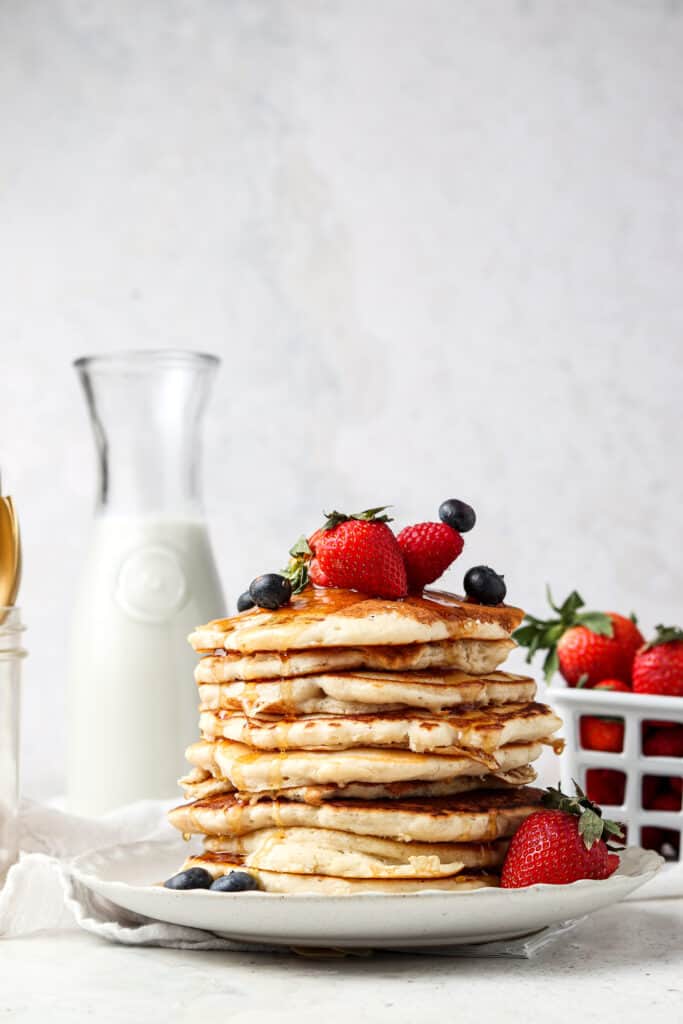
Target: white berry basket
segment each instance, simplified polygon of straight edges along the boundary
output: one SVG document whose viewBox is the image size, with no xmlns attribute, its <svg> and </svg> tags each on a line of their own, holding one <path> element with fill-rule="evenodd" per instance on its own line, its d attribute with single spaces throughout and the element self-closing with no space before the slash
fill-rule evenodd
<svg viewBox="0 0 683 1024">
<path fill-rule="evenodd" d="M 623 773 L 625 784 L 623 804 L 617 805 L 603 805 L 605 816 L 627 825 L 627 845 L 642 845 L 642 829 L 650 827 L 661 828 L 678 835 L 678 859 L 668 860 L 656 877 L 638 895 L 638 899 L 683 896 L 683 864 L 682 856 L 683 810 L 673 811 L 648 810 L 642 806 L 643 780 L 645 776 L 683 778 L 683 757 L 644 756 L 642 743 L 643 723 L 649 721 L 683 725 L 683 698 L 574 688 L 554 684 L 546 697 L 557 709 L 564 722 L 565 750 L 561 757 L 561 781 L 564 792 L 573 793 L 572 779 L 585 789 L 587 771 L 591 769 L 611 769 Z M 622 753 L 586 749 L 581 746 L 580 721 L 584 714 L 623 719 L 625 728 Z"/>
</svg>

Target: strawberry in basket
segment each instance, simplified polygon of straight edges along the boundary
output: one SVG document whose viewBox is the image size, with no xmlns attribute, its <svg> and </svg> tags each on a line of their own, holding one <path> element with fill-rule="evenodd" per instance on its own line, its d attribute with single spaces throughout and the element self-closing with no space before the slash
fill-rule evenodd
<svg viewBox="0 0 683 1024">
<path fill-rule="evenodd" d="M 519 645 L 528 648 L 527 661 L 531 661 L 538 650 L 547 651 L 543 665 L 546 681 L 558 670 L 570 687 L 576 687 L 580 681 L 591 687 L 604 680 L 613 680 L 630 685 L 634 657 L 644 641 L 634 618 L 628 618 L 613 612 L 585 611 L 583 598 L 574 590 L 559 607 L 555 604 L 548 588 L 548 601 L 556 616 L 543 620 L 527 614 L 523 625 L 512 635 Z"/>
<path fill-rule="evenodd" d="M 643 646 L 636 655 L 633 666 L 633 692 L 682 697 L 683 693 L 683 631 L 677 627 L 668 627 L 657 625 L 655 638 Z"/>
</svg>

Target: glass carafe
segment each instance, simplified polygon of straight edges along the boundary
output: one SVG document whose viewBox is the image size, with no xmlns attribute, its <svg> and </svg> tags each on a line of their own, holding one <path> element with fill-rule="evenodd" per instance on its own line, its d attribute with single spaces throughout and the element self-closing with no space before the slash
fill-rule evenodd
<svg viewBox="0 0 683 1024">
<path fill-rule="evenodd" d="M 70 810 L 83 814 L 99 814 L 136 799 L 173 797 L 183 766 L 184 747 L 197 738 L 197 695 L 192 673 L 196 658 L 187 645 L 187 634 L 198 624 L 225 614 L 224 601 L 204 520 L 200 492 L 201 419 L 219 360 L 214 356 L 182 351 L 149 351 L 86 357 L 74 363 L 84 388 L 98 453 L 99 485 L 94 523 L 73 618 L 69 671 L 67 796 Z"/>
</svg>

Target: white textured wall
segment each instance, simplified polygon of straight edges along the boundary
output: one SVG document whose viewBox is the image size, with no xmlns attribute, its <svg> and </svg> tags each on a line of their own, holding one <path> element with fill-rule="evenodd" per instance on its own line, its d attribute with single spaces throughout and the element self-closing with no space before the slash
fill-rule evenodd
<svg viewBox="0 0 683 1024">
<path fill-rule="evenodd" d="M 683 5 L 675 1 L 408 0 L 200 0 L 0 1 L 0 459 L 23 518 L 27 562 L 23 596 L 32 658 L 26 663 L 25 778 L 27 792 L 56 792 L 62 785 L 65 632 L 95 484 L 91 439 L 70 361 L 76 354 L 128 347 L 181 346 L 217 351 L 225 360 L 207 423 L 207 505 L 226 589 L 234 595 L 259 569 L 279 567 L 286 545 L 329 505 L 350 509 L 394 501 L 403 520 L 432 517 L 443 496 L 471 498 L 481 516 L 461 565 L 487 561 L 506 572 L 512 600 L 539 610 L 546 579 L 562 594 L 575 584 L 598 606 L 640 610 L 645 623 L 681 619 L 681 401 L 683 393 Z"/>
</svg>

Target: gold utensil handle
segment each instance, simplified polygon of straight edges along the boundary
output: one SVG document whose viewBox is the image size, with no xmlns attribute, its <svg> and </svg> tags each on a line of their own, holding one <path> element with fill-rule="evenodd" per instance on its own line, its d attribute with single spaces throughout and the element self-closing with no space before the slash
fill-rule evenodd
<svg viewBox="0 0 683 1024">
<path fill-rule="evenodd" d="M 11 497 L 0 497 L 0 606 L 10 606 L 15 603 L 21 579 L 21 545 L 18 521 Z"/>
</svg>

